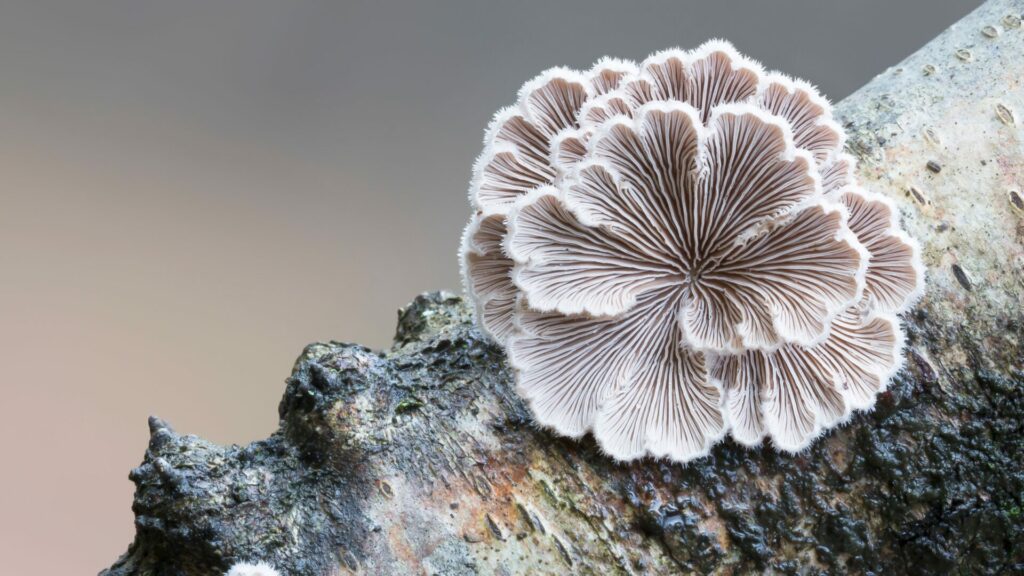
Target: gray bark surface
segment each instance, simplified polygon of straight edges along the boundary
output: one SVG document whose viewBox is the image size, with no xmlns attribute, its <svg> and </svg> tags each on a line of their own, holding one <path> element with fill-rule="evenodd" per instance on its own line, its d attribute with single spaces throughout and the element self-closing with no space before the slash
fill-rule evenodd
<svg viewBox="0 0 1024 576">
<path fill-rule="evenodd" d="M 1020 0 L 991 0 L 899 65 L 883 73 L 837 106 L 865 185 L 896 200 L 906 229 L 921 241 L 928 270 L 928 295 L 905 320 L 909 336 L 905 367 L 870 413 L 862 413 L 795 456 L 723 442 L 707 457 L 684 466 L 649 460 L 620 465 L 602 455 L 592 440 L 568 441 L 537 428 L 516 394 L 501 351 L 473 328 L 467 304 L 451 294 L 425 294 L 401 311 L 394 347 L 382 352 L 340 342 L 311 344 L 298 358 L 279 407 L 281 429 L 269 438 L 246 446 L 218 446 L 150 419 L 151 439 L 142 464 L 129 475 L 137 487 L 133 508 L 137 533 L 127 552 L 101 575 L 114 576 L 223 574 L 236 560 L 266 560 L 287 575 L 364 574 L 646 574 L 719 572 L 968 574 L 1024 572 L 1024 139 L 1024 34 Z"/>
</svg>

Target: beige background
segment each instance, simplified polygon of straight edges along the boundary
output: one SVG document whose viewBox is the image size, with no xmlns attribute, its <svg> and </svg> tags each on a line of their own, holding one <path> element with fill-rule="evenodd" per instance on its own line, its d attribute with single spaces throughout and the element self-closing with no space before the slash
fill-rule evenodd
<svg viewBox="0 0 1024 576">
<path fill-rule="evenodd" d="M 519 84 L 552 64 L 586 67 L 604 53 L 638 59 L 663 46 L 692 47 L 711 36 L 724 36 L 769 65 L 813 80 L 836 100 L 915 49 L 977 4 L 976 0 L 903 2 L 838 0 L 794 2 L 418 2 L 406 4 L 352 2 L 4 0 L 0 4 L 0 380 L 3 414 L 0 420 L 0 571 L 4 574 L 89 574 L 109 565 L 133 537 L 129 469 L 140 462 L 147 440 L 146 415 L 158 414 L 183 431 L 224 443 L 252 441 L 273 431 L 282 382 L 302 345 L 322 338 L 388 345 L 397 309 L 420 291 L 459 287 L 455 254 L 460 229 L 468 212 L 464 189 L 490 113 L 512 102 Z"/>
</svg>

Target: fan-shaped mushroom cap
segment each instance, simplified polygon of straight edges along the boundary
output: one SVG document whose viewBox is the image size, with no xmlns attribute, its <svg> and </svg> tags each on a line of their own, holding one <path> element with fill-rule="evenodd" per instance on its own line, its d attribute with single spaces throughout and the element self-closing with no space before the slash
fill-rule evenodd
<svg viewBox="0 0 1024 576">
<path fill-rule="evenodd" d="M 702 121 L 706 121 L 716 106 L 727 103 L 743 102 L 757 94 L 764 73 L 760 64 L 743 56 L 728 42 L 721 40 L 710 40 L 691 52 L 674 49 L 665 50 L 652 55 L 639 65 L 640 72 L 636 77 L 624 79 L 624 93 L 636 107 L 658 100 L 673 100 L 690 104 L 699 112 Z"/>
<path fill-rule="evenodd" d="M 475 314 L 484 331 L 496 341 L 503 344 L 513 331 L 513 314 L 518 298 L 517 290 L 510 280 L 514 262 L 504 255 L 502 246 L 506 233 L 504 216 L 500 214 L 483 215 L 479 214 L 474 216 L 464 230 L 461 249 L 462 274 L 466 292 L 474 295 Z"/>
<path fill-rule="evenodd" d="M 556 173 L 552 160 L 555 149 L 552 144 L 566 132 L 580 128 L 580 112 L 589 99 L 598 97 L 616 89 L 621 79 L 635 73 L 635 66 L 625 61 L 607 58 L 600 60 L 587 74 L 560 67 L 549 69 L 528 82 L 520 89 L 517 104 L 499 111 L 492 120 L 485 134 L 483 152 L 475 163 L 470 190 L 470 202 L 478 210 L 486 213 L 507 212 L 517 198 L 538 187 L 553 183 Z"/>
<path fill-rule="evenodd" d="M 852 409 L 869 407 L 899 366 L 903 338 L 895 318 L 886 314 L 863 320 L 857 309 L 851 309 L 834 320 L 828 338 L 817 346 L 786 345 L 774 351 L 748 351 L 743 354 L 716 358 L 711 369 L 711 379 L 722 388 L 733 438 L 745 445 L 757 445 L 767 434 L 777 448 L 792 452 L 803 449 L 824 430 L 846 420 Z"/>
<path fill-rule="evenodd" d="M 810 152 L 819 166 L 830 163 L 843 148 L 843 132 L 831 115 L 831 105 L 814 87 L 804 81 L 791 79 L 783 75 L 775 73 L 768 76 L 757 99 L 760 107 L 770 113 L 784 118 L 793 135 L 795 147 Z"/>
<path fill-rule="evenodd" d="M 895 316 L 920 296 L 924 273 L 913 241 L 899 229 L 893 204 L 856 187 L 853 158 L 842 153 L 844 136 L 827 102 L 811 84 L 766 71 L 724 41 L 713 40 L 692 51 L 664 50 L 638 64 L 604 58 L 586 73 L 554 68 L 523 85 L 516 106 L 498 112 L 485 135 L 485 149 L 476 164 L 469 194 L 475 213 L 464 233 L 461 254 L 465 282 L 483 330 L 506 346 L 519 388 L 539 423 L 574 438 L 591 431 L 603 449 L 619 460 L 650 454 L 683 462 L 703 454 L 730 429 L 741 443 L 755 444 L 768 435 L 781 450 L 799 450 L 823 430 L 847 418 L 853 409 L 868 407 L 899 366 L 903 337 Z"/>
<path fill-rule="evenodd" d="M 847 207 L 850 214 L 849 226 L 870 254 L 864 295 L 867 300 L 865 307 L 888 313 L 902 313 L 921 297 L 924 287 L 924 268 L 917 243 L 900 228 L 896 209 L 892 201 L 882 195 L 851 186 L 843 189 L 837 193 L 838 199 Z"/>
<path fill-rule="evenodd" d="M 604 57 L 597 61 L 587 74 L 592 89 L 590 93 L 594 96 L 604 95 L 617 89 L 622 79 L 636 72 L 637 68 L 635 63 L 626 60 Z"/>
<path fill-rule="evenodd" d="M 643 294 L 631 310 L 615 318 L 540 312 L 523 306 L 517 315 L 519 333 L 508 342 L 509 361 L 517 372 L 517 390 L 527 399 L 538 422 L 568 436 L 578 437 L 591 430 L 604 450 L 617 459 L 628 460 L 648 453 L 682 462 L 703 455 L 725 432 L 718 388 L 709 383 L 703 354 L 685 347 L 673 322 L 674 306 L 683 296 L 679 287 L 663 287 Z"/>
<path fill-rule="evenodd" d="M 553 183 L 565 167 L 576 161 L 585 149 L 585 133 L 577 133 L 580 110 L 588 100 L 616 89 L 620 80 L 636 71 L 635 64 L 605 57 L 586 74 L 563 68 L 550 69 L 528 82 L 521 88 L 517 105 L 500 110 L 493 119 L 485 134 L 485 149 L 475 164 L 473 180 L 470 187 L 470 200 L 477 212 L 464 232 L 460 253 L 463 280 L 468 293 L 474 294 L 476 315 L 485 331 L 501 344 L 512 329 L 512 313 L 517 296 L 510 277 L 511 261 L 502 253 L 501 240 L 505 233 L 503 217 L 520 198 L 533 191 Z"/>
<path fill-rule="evenodd" d="M 805 447 L 822 431 L 842 421 L 855 409 L 869 409 L 902 364 L 903 335 L 894 314 L 906 310 L 920 295 L 924 286 L 924 274 L 917 244 L 898 227 L 895 208 L 887 198 L 848 186 L 837 194 L 850 211 L 849 225 L 871 255 L 866 275 L 863 299 L 835 319 L 826 340 L 815 346 L 787 345 L 773 351 L 748 351 L 740 355 L 718 357 L 712 362 L 711 379 L 722 388 L 732 436 L 743 444 L 756 445 L 768 434 L 776 446 L 787 451 L 797 451 Z"/>
<path fill-rule="evenodd" d="M 602 58 L 588 73 L 584 74 L 563 68 L 554 68 L 525 83 L 520 90 L 516 106 L 500 110 L 488 127 L 484 136 L 484 149 L 473 168 L 473 179 L 470 185 L 470 203 L 477 211 L 465 229 L 460 256 L 464 284 L 468 293 L 473 294 L 477 318 L 484 332 L 503 343 L 512 329 L 512 313 L 517 296 L 510 275 L 513 263 L 503 254 L 501 241 L 505 233 L 504 216 L 521 197 L 552 184 L 573 163 L 579 161 L 586 149 L 587 132 L 580 132 L 580 112 L 588 100 L 614 90 L 623 78 L 636 73 L 636 65 L 620 59 Z"/>
</svg>

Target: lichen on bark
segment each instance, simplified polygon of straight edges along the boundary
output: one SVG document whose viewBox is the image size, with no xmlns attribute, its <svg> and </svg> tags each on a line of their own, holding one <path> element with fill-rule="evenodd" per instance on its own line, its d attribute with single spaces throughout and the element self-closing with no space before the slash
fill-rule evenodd
<svg viewBox="0 0 1024 576">
<path fill-rule="evenodd" d="M 312 344 L 298 357 L 280 405 L 281 429 L 268 439 L 243 447 L 220 447 L 151 419 L 151 442 L 142 465 L 133 471 L 137 536 L 126 553 L 102 574 L 114 576 L 223 574 L 235 561 L 267 560 L 284 574 L 651 574 L 684 572 L 879 573 L 1008 573 L 1024 571 L 1024 216 L 1012 200 L 1024 185 L 1024 38 L 1019 1 L 992 0 L 896 67 L 837 105 L 866 186 L 897 201 L 905 227 L 922 242 L 929 287 L 925 299 L 906 319 L 909 337 L 905 367 L 869 414 L 860 414 L 795 456 L 723 442 L 706 458 L 683 465 L 647 460 L 621 465 L 602 455 L 592 440 L 561 439 L 535 426 L 515 392 L 502 352 L 472 326 L 469 308 L 456 295 L 424 294 L 400 312 L 394 347 L 382 352 L 338 342 Z M 994 36 L 982 32 L 989 25 L 1003 29 Z"/>
</svg>

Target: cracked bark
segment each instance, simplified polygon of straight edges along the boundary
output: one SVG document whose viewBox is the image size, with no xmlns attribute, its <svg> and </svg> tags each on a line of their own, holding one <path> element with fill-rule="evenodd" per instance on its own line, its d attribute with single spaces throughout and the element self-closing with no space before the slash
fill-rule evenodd
<svg viewBox="0 0 1024 576">
<path fill-rule="evenodd" d="M 635 574 L 685 572 L 987 573 L 1024 571 L 1024 230 L 1024 86 L 1024 34 L 1020 0 L 991 0 L 899 65 L 885 72 L 837 106 L 864 183 L 898 202 L 906 229 L 921 241 L 928 270 L 928 295 L 908 317 L 907 366 L 870 414 L 861 414 L 796 457 L 724 442 L 707 458 L 683 466 L 648 460 L 620 466 L 602 455 L 591 440 L 563 440 L 535 427 L 513 389 L 502 353 L 471 326 L 468 307 L 457 296 L 424 294 L 400 312 L 395 345 L 383 353 L 338 342 L 311 344 L 297 360 L 279 408 L 280 431 L 246 447 L 215 445 L 150 419 L 151 439 L 143 464 L 133 471 L 137 536 L 126 553 L 101 575 L 114 576 L 222 574 L 236 560 L 267 560 L 285 574 Z"/>
</svg>

